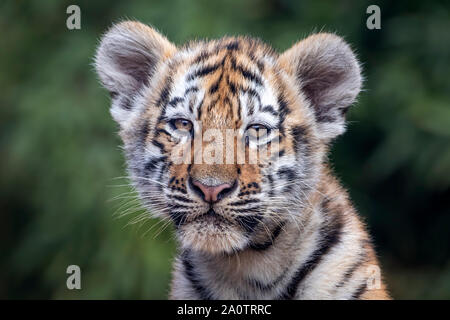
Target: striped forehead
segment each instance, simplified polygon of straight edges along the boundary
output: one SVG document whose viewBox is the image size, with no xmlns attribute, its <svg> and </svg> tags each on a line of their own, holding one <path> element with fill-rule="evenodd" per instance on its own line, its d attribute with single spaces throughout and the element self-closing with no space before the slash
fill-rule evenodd
<svg viewBox="0 0 450 320">
<path fill-rule="evenodd" d="M 236 122 L 237 118 L 242 123 L 261 118 L 268 122 L 273 122 L 277 121 L 278 109 L 277 97 L 274 87 L 274 80 L 272 68 L 274 59 L 271 55 L 261 55 L 265 50 L 247 52 L 238 50 L 240 42 L 212 46 L 208 43 L 193 49 L 187 49 L 179 54 L 184 62 L 178 64 L 178 69 L 174 72 L 173 85 L 170 89 L 170 96 L 166 112 L 166 117 L 182 116 L 192 120 L 212 121 L 219 125 L 228 122 Z M 255 57 L 258 53 L 261 56 Z"/>
</svg>

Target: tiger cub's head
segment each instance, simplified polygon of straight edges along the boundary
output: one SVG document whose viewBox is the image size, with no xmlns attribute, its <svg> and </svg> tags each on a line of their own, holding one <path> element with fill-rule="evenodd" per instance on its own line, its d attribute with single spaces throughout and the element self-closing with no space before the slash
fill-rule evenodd
<svg viewBox="0 0 450 320">
<path fill-rule="evenodd" d="M 349 46 L 338 36 L 331 34 L 315 34 L 297 43 L 281 55 L 260 41 L 245 37 L 233 37 L 209 41 L 200 41 L 177 47 L 152 28 L 137 22 L 123 22 L 112 27 L 103 37 L 97 51 L 95 61 L 97 71 L 102 83 L 112 96 L 111 114 L 119 125 L 127 160 L 129 174 L 143 202 L 153 215 L 168 217 L 173 220 L 182 247 L 210 253 L 232 253 L 267 241 L 267 233 L 299 219 L 315 187 L 329 141 L 345 131 L 345 113 L 356 97 L 361 87 L 360 67 Z"/>
</svg>

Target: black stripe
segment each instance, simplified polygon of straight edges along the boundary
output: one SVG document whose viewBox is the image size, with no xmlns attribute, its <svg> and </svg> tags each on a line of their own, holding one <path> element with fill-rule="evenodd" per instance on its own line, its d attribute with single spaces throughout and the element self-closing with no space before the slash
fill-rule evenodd
<svg viewBox="0 0 450 320">
<path fill-rule="evenodd" d="M 283 187 L 282 192 L 286 193 L 290 193 L 294 191 L 295 184 L 298 177 L 298 176 L 294 169 L 283 167 L 276 171 L 280 178 L 284 179 L 289 182 L 286 186 Z"/>
<path fill-rule="evenodd" d="M 255 109 L 254 106 L 254 101 L 251 100 L 249 101 L 248 102 L 247 106 L 246 106 L 248 110 L 247 113 L 248 116 L 252 116 L 255 110 L 253 109 Z"/>
<path fill-rule="evenodd" d="M 155 138 L 160 136 L 160 134 L 164 134 L 170 137 L 171 135 L 164 129 L 158 129 L 160 128 L 156 129 L 155 134 Z"/>
<path fill-rule="evenodd" d="M 169 197 L 182 202 L 191 203 L 194 201 L 190 199 L 182 196 L 174 195 L 170 195 Z"/>
<path fill-rule="evenodd" d="M 237 116 L 238 120 L 241 120 L 242 116 L 241 118 L 242 107 L 241 102 L 239 98 L 237 98 L 238 107 L 237 112 Z"/>
<path fill-rule="evenodd" d="M 152 143 L 153 145 L 160 149 L 161 152 L 165 152 L 165 149 L 163 144 L 158 141 L 154 139 L 153 138 Z"/>
<path fill-rule="evenodd" d="M 288 105 L 282 93 L 278 97 L 278 107 L 279 105 L 278 111 L 279 109 L 280 122 L 283 123 L 286 116 L 286 115 L 290 113 L 290 111 L 288 107 Z"/>
<path fill-rule="evenodd" d="M 251 203 L 256 203 L 261 202 L 257 199 L 249 199 L 245 200 L 242 200 L 230 203 L 228 204 L 231 206 L 241 206 Z"/>
<path fill-rule="evenodd" d="M 199 296 L 201 300 L 213 300 L 214 298 L 211 292 L 205 287 L 203 285 L 196 275 L 195 273 L 193 264 L 189 261 L 189 252 L 184 252 L 181 257 L 185 272 L 185 274 L 187 278 L 191 283 L 196 292 Z"/>
<path fill-rule="evenodd" d="M 267 178 L 269 182 L 269 196 L 272 197 L 274 196 L 274 181 L 273 176 L 269 174 L 267 177 Z"/>
<path fill-rule="evenodd" d="M 227 79 L 227 85 L 229 86 L 230 90 L 231 91 L 233 95 L 235 95 L 237 91 L 237 85 L 235 84 L 231 81 L 230 80 L 228 76 Z"/>
<path fill-rule="evenodd" d="M 348 269 L 344 274 L 342 280 L 335 286 L 338 288 L 343 287 L 350 279 L 353 275 L 354 273 L 366 260 L 367 255 L 365 251 L 356 262 L 348 268 Z"/>
<path fill-rule="evenodd" d="M 243 89 L 242 92 L 246 93 L 252 97 L 256 98 L 258 106 L 258 109 L 262 108 L 261 107 L 261 100 L 260 96 L 258 92 L 251 88 L 247 88 L 249 89 Z"/>
<path fill-rule="evenodd" d="M 264 106 L 261 110 L 262 112 L 266 112 L 271 114 L 275 116 L 278 116 L 278 112 L 276 112 L 274 108 L 272 107 L 274 106 L 268 105 L 266 106 Z"/>
<path fill-rule="evenodd" d="M 161 91 L 157 102 L 157 106 L 164 106 L 167 104 L 170 94 L 172 82 L 172 77 L 170 76 L 168 76 L 165 81 L 165 84 Z"/>
<path fill-rule="evenodd" d="M 243 66 L 237 65 L 233 67 L 235 71 L 239 71 L 244 78 L 250 81 L 255 83 L 260 86 L 262 85 L 262 79 L 260 76 L 249 70 L 244 68 Z"/>
<path fill-rule="evenodd" d="M 249 106 L 250 106 L 248 114 L 251 115 L 254 113 L 255 106 L 259 111 L 261 108 L 261 100 L 258 92 L 253 89 L 249 88 L 241 91 L 246 93 L 250 96 L 249 100 L 250 100 Z M 255 103 L 255 98 L 256 100 L 256 106 Z"/>
<path fill-rule="evenodd" d="M 329 252 L 331 248 L 339 242 L 342 231 L 342 222 L 339 218 L 334 224 L 322 227 L 320 232 L 321 236 L 321 243 L 318 249 L 313 252 L 308 259 L 295 273 L 291 280 L 288 284 L 285 290 L 279 297 L 279 299 L 293 299 L 302 280 L 319 264 L 323 257 L 325 255 Z"/>
<path fill-rule="evenodd" d="M 308 145 L 308 141 L 306 137 L 306 133 L 307 131 L 305 127 L 298 125 L 300 126 L 296 126 L 291 129 L 291 133 L 293 138 L 293 147 L 296 153 L 300 152 L 300 147 L 302 146 L 306 146 Z"/>
<path fill-rule="evenodd" d="M 127 97 L 123 96 L 124 97 L 121 97 L 119 105 L 120 105 L 120 107 L 126 110 L 131 110 L 132 108 L 132 106 L 131 99 Z"/>
<path fill-rule="evenodd" d="M 197 108 L 197 119 L 200 119 L 202 114 L 202 107 L 204 99 L 204 97 L 201 102 L 199 104 Z"/>
<path fill-rule="evenodd" d="M 207 76 L 207 75 L 212 73 L 216 71 L 222 65 L 222 61 L 218 63 L 213 65 L 208 66 L 204 66 L 203 68 L 197 70 L 191 74 L 187 77 L 187 81 L 190 81 L 195 79 L 195 78 Z"/>
<path fill-rule="evenodd" d="M 208 106 L 207 109 L 208 112 L 211 112 L 212 110 L 217 104 L 219 100 L 219 98 L 217 98 L 212 101 L 211 102 Z"/>
<path fill-rule="evenodd" d="M 184 194 L 187 194 L 187 190 L 185 189 L 180 188 L 176 188 L 177 190 Z"/>
<path fill-rule="evenodd" d="M 267 283 L 263 283 L 260 281 L 253 278 L 251 278 L 247 279 L 247 283 L 253 287 L 261 291 L 267 291 L 265 292 L 272 290 L 283 280 L 286 275 L 286 270 L 283 270 L 277 278 L 271 282 Z"/>
<path fill-rule="evenodd" d="M 217 81 L 213 84 L 211 86 L 208 93 L 213 94 L 218 91 L 219 85 L 222 80 L 223 76 L 223 72 L 222 72 L 219 77 Z"/>
<path fill-rule="evenodd" d="M 163 181 L 163 177 L 166 172 L 167 172 L 167 168 L 169 167 L 169 163 L 165 162 L 164 161 L 160 169 L 159 174 L 159 181 Z M 162 183 L 160 184 L 159 185 L 159 189 L 163 194 L 163 187 L 164 187 Z"/>
<path fill-rule="evenodd" d="M 185 100 L 183 99 L 185 98 L 179 97 L 174 97 L 173 99 L 169 101 L 168 105 L 172 106 L 173 107 L 174 107 L 179 103 Z"/>
<path fill-rule="evenodd" d="M 186 95 L 190 93 L 197 92 L 200 90 L 196 87 L 194 86 L 192 87 L 188 87 L 190 88 L 186 89 L 184 95 Z"/>
<path fill-rule="evenodd" d="M 256 243 L 258 244 L 252 243 L 250 246 L 251 249 L 258 251 L 262 251 L 266 250 L 272 246 L 277 238 L 280 234 L 285 223 L 284 222 L 279 224 L 278 225 L 271 233 L 270 238 L 270 239 L 263 243 Z"/>
<path fill-rule="evenodd" d="M 192 115 L 194 113 L 193 110 L 194 104 L 196 101 L 195 97 L 194 99 L 190 99 L 189 104 L 189 111 Z"/>
<path fill-rule="evenodd" d="M 140 142 L 142 146 L 145 146 L 146 142 L 146 140 L 150 132 L 150 125 L 148 120 L 145 120 L 142 124 L 138 134 L 139 136 Z"/>
<path fill-rule="evenodd" d="M 355 291 L 352 295 L 351 299 L 356 300 L 360 299 L 361 296 L 366 292 L 367 288 L 367 281 L 365 280 Z"/>
<path fill-rule="evenodd" d="M 173 209 L 190 209 L 190 207 L 185 205 L 175 204 L 170 204 L 170 208 Z"/>
<path fill-rule="evenodd" d="M 275 280 L 269 283 L 263 283 L 260 281 L 256 279 L 251 278 L 247 279 L 247 283 L 251 286 L 258 290 L 265 292 L 273 290 L 281 281 L 285 276 L 287 272 L 282 272 Z"/>
<path fill-rule="evenodd" d="M 258 60 L 256 62 L 258 68 L 261 73 L 263 73 L 265 68 L 264 63 L 262 61 Z"/>
<path fill-rule="evenodd" d="M 162 156 L 162 157 L 151 158 L 145 165 L 145 167 L 144 167 L 147 172 L 151 172 L 155 170 L 157 167 L 159 163 L 164 162 L 168 159 L 167 158 L 166 156 Z"/>
<path fill-rule="evenodd" d="M 240 50 L 239 49 L 239 42 L 237 41 L 233 41 L 226 45 L 226 49 L 232 51 Z"/>
<path fill-rule="evenodd" d="M 223 99 L 223 103 L 225 106 L 229 106 L 227 108 L 227 110 L 232 110 L 232 103 L 228 96 L 225 96 Z"/>
<path fill-rule="evenodd" d="M 292 182 L 292 181 L 296 181 L 297 177 L 297 174 L 294 169 L 286 167 L 281 167 L 277 172 L 277 173 L 280 177 Z"/>
<path fill-rule="evenodd" d="M 258 215 L 247 215 L 243 216 L 240 216 L 236 217 L 236 219 L 240 225 L 244 228 L 247 233 L 253 233 L 256 227 L 261 221 L 262 218 Z"/>
<path fill-rule="evenodd" d="M 230 209 L 231 212 L 238 213 L 254 213 L 256 214 L 261 212 L 261 210 L 260 206 L 256 206 L 258 207 L 249 208 L 239 209 Z"/>
<path fill-rule="evenodd" d="M 169 214 L 174 223 L 174 227 L 177 229 L 184 223 L 185 214 L 182 212 L 169 211 L 171 212 Z M 176 209 L 175 207 L 174 209 Z"/>
<path fill-rule="evenodd" d="M 203 51 L 193 60 L 193 64 L 197 64 L 203 62 L 212 56 L 212 53 L 210 52 Z"/>
</svg>

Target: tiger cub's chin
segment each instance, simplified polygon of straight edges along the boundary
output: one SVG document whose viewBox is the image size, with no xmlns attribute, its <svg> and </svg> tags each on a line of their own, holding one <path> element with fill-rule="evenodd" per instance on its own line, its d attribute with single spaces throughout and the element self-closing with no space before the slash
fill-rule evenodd
<svg viewBox="0 0 450 320">
<path fill-rule="evenodd" d="M 198 219 L 183 226 L 177 230 L 177 237 L 180 244 L 183 249 L 197 251 L 208 254 L 230 254 L 234 252 L 242 250 L 247 245 L 248 240 L 243 231 L 240 227 L 227 221 L 221 220 L 215 217 L 206 216 Z"/>
</svg>

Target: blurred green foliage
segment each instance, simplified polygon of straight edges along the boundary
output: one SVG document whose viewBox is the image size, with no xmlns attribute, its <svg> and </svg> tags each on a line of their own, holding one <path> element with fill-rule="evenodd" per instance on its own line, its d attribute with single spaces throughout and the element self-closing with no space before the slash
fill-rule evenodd
<svg viewBox="0 0 450 320">
<path fill-rule="evenodd" d="M 170 281 L 171 264 L 176 250 L 170 227 L 162 232 L 163 222 L 149 220 L 129 225 L 130 219 L 139 219 L 144 212 L 128 187 L 116 127 L 108 113 L 109 101 L 106 91 L 101 89 L 92 66 L 92 59 L 99 37 L 112 23 L 125 19 L 135 19 L 154 25 L 178 45 L 192 38 L 214 38 L 226 35 L 245 34 L 260 37 L 281 51 L 312 32 L 322 30 L 336 32 L 352 44 L 363 64 L 366 89 L 349 115 L 349 131 L 336 142 L 330 157 L 336 172 L 350 192 L 356 206 L 365 218 L 374 237 L 390 290 L 395 298 L 450 298 L 450 39 L 450 7 L 447 1 L 291 1 L 287 0 L 173 1 L 3 1 L 0 5 L 0 27 L 3 31 L 0 41 L 0 213 L 0 298 L 166 298 Z M 82 291 L 66 290 L 66 267 L 71 264 L 80 265 L 82 272 Z M 75 3 L 81 7 L 81 30 L 70 31 L 66 27 L 66 6 Z M 381 7 L 382 30 L 368 30 L 366 9 L 372 3 Z M 131 214 L 118 219 L 114 212 Z"/>
</svg>

